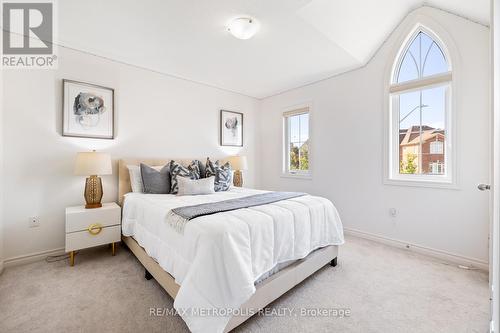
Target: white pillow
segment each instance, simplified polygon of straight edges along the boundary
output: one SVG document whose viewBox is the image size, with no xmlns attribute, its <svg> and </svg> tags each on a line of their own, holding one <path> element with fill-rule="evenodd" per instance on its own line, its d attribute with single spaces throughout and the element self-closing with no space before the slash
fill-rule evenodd
<svg viewBox="0 0 500 333">
<path fill-rule="evenodd" d="M 127 165 L 127 167 L 129 171 L 130 180 L 132 191 L 132 192 L 137 193 L 143 193 L 143 185 L 141 173 L 140 166 L 136 165 Z"/>
<path fill-rule="evenodd" d="M 130 180 L 132 191 L 132 192 L 137 193 L 144 193 L 144 187 L 142 179 L 141 170 L 139 165 L 127 165 L 127 167 L 129 171 Z M 164 167 L 162 166 L 154 166 L 151 168 L 153 168 L 159 171 Z"/>
<path fill-rule="evenodd" d="M 177 195 L 181 196 L 182 195 L 195 195 L 210 194 L 215 193 L 214 186 L 215 177 L 213 175 L 212 177 L 199 179 L 197 180 L 192 180 L 188 177 L 177 177 L 178 185 L 178 191 Z"/>
</svg>

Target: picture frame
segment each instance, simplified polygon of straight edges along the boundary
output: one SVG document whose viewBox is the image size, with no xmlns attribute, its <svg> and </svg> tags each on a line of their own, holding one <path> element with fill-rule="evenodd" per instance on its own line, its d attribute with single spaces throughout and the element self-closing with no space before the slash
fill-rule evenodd
<svg viewBox="0 0 500 333">
<path fill-rule="evenodd" d="M 220 110 L 220 146 L 230 146 L 243 147 L 243 124 L 244 117 L 243 113 L 232 111 L 224 110 Z"/>
<path fill-rule="evenodd" d="M 68 137 L 74 137 L 104 139 L 114 139 L 114 107 L 115 103 L 114 96 L 114 89 L 94 84 L 66 79 L 63 79 L 63 98 L 62 135 Z"/>
</svg>

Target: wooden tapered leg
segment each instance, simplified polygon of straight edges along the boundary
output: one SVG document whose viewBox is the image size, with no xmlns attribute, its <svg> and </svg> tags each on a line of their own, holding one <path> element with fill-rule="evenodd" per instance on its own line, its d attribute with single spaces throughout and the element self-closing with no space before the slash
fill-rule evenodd
<svg viewBox="0 0 500 333">
<path fill-rule="evenodd" d="M 115 242 L 111 243 L 112 252 L 112 256 L 115 256 L 115 243 L 113 243 Z"/>
<path fill-rule="evenodd" d="M 74 251 L 71 251 L 70 254 L 70 259 L 69 257 L 70 261 L 70 266 L 74 266 L 74 258 L 75 254 Z"/>
</svg>

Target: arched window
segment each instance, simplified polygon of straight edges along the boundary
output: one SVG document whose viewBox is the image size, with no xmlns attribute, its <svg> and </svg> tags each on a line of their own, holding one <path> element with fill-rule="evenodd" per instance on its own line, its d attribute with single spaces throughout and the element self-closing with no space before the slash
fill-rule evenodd
<svg viewBox="0 0 500 333">
<path fill-rule="evenodd" d="M 411 41 L 400 58 L 397 69 L 394 74 L 393 83 L 401 83 L 416 80 L 435 75 L 449 72 L 450 68 L 442 49 L 437 42 L 424 32 L 419 30 L 415 37 Z"/>
<path fill-rule="evenodd" d="M 452 182 L 451 155 L 451 105 L 450 100 L 451 94 L 452 68 L 443 44 L 430 30 L 422 27 L 414 32 L 400 51 L 393 66 L 389 91 L 390 105 L 390 179 L 421 182 L 444 182 L 448 183 Z"/>
</svg>

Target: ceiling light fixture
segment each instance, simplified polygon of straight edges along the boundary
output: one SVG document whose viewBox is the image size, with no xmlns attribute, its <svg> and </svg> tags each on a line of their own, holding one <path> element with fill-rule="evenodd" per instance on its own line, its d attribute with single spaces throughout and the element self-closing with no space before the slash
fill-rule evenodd
<svg viewBox="0 0 500 333">
<path fill-rule="evenodd" d="M 239 39 L 243 39 L 244 40 L 252 38 L 257 32 L 259 28 L 259 24 L 257 20 L 247 17 L 239 17 L 230 21 L 227 26 L 227 30 L 235 37 Z"/>
</svg>

